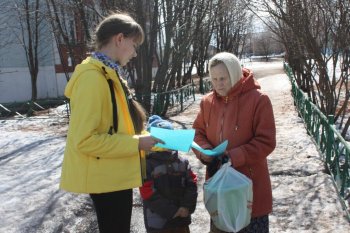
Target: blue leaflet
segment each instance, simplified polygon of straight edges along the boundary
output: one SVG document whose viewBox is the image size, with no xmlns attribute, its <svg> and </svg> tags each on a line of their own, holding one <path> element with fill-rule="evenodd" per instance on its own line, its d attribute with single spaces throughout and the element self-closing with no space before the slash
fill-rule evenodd
<svg viewBox="0 0 350 233">
<path fill-rule="evenodd" d="M 224 153 L 227 147 L 228 143 L 228 141 L 226 140 L 219 145 L 213 149 L 202 149 L 197 143 L 193 142 L 192 143 L 192 148 L 193 148 L 204 154 L 208 156 L 216 156 L 220 155 Z"/>
<path fill-rule="evenodd" d="M 151 127 L 150 131 L 151 135 L 157 138 L 162 140 L 165 144 L 157 143 L 155 146 L 157 147 L 169 149 L 173 150 L 177 150 L 187 152 L 191 149 L 191 144 L 193 141 L 195 133 L 195 130 L 191 129 L 187 130 L 176 129 L 176 130 L 167 129 L 155 127 Z"/>
<path fill-rule="evenodd" d="M 165 144 L 158 143 L 154 146 L 167 149 L 183 151 L 184 152 L 188 152 L 191 147 L 195 149 L 208 156 L 216 156 L 220 155 L 224 153 L 228 145 L 228 141 L 226 140 L 219 145 L 213 149 L 205 149 L 201 148 L 198 144 L 193 141 L 195 133 L 195 130 L 191 129 L 184 130 L 180 129 L 176 129 L 174 130 L 155 127 L 151 127 L 150 131 L 151 135 L 157 138 L 162 140 Z"/>
</svg>

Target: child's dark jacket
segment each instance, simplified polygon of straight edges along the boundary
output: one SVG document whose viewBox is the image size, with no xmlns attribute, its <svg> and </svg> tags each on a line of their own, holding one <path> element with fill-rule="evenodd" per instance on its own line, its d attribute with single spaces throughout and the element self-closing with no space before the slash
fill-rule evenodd
<svg viewBox="0 0 350 233">
<path fill-rule="evenodd" d="M 143 200 L 144 216 L 146 229 L 150 231 L 158 229 L 165 229 L 190 225 L 191 219 L 190 214 L 187 218 L 176 217 L 174 220 L 173 217 L 179 208 L 180 207 L 184 207 L 188 208 L 190 213 L 194 212 L 196 206 L 197 196 L 197 177 L 191 170 L 188 160 L 179 157 L 177 151 L 163 151 L 150 153 L 147 158 L 147 179 L 143 186 L 140 189 L 141 196 Z"/>
</svg>

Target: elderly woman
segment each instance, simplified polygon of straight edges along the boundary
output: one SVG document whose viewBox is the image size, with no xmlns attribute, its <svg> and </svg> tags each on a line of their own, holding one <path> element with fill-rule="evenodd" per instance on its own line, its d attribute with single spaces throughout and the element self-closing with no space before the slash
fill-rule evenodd
<svg viewBox="0 0 350 233">
<path fill-rule="evenodd" d="M 273 111 L 269 97 L 260 90 L 260 86 L 254 78 L 253 73 L 249 70 L 241 67 L 239 60 L 234 54 L 223 52 L 215 55 L 209 62 L 209 72 L 213 88 L 213 91 L 203 97 L 200 106 L 200 110 L 194 122 L 193 127 L 196 131 L 195 138 L 195 142 L 203 148 L 210 149 L 215 147 L 225 140 L 229 142 L 226 151 L 223 156 L 230 160 L 234 168 L 251 179 L 253 183 L 253 202 L 251 223 L 239 232 L 269 232 L 269 226 L 268 215 L 272 210 L 272 191 L 267 162 L 267 157 L 274 149 L 276 144 L 276 140 L 275 136 L 276 132 Z M 219 167 L 216 160 L 197 151 L 194 151 L 198 159 L 207 165 L 207 178 L 213 175 Z M 211 232 L 224 232 L 216 228 L 214 224 L 211 224 Z"/>
</svg>

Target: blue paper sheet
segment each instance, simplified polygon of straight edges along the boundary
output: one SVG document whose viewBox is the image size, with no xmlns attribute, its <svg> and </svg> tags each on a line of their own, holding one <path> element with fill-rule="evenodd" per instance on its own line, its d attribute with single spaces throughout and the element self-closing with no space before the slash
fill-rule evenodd
<svg viewBox="0 0 350 233">
<path fill-rule="evenodd" d="M 216 156 L 220 155 L 224 153 L 227 147 L 228 143 L 228 142 L 226 139 L 225 141 L 213 149 L 209 150 L 210 149 L 202 149 L 197 143 L 193 142 L 192 143 L 192 148 L 193 148 L 208 156 Z"/>
<path fill-rule="evenodd" d="M 156 127 L 151 127 L 150 131 L 151 135 L 162 140 L 165 144 L 158 143 L 154 146 L 173 150 L 177 150 L 187 152 L 189 151 L 194 138 L 195 132 L 195 130 L 191 129 L 184 130 L 180 129 L 173 130 L 160 128 Z"/>
</svg>

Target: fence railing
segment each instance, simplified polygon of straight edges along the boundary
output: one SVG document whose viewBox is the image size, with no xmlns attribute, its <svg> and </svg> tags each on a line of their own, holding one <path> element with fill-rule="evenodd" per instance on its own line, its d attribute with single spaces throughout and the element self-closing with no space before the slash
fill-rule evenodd
<svg viewBox="0 0 350 233">
<path fill-rule="evenodd" d="M 159 93 L 153 93 L 147 96 L 151 96 L 151 110 L 152 114 L 161 114 L 165 109 L 165 108 L 171 111 L 175 111 L 177 110 L 181 112 L 190 104 L 195 101 L 195 90 L 196 88 L 194 84 L 189 84 L 177 89 L 170 91 Z M 41 102 L 35 102 L 31 101 L 23 103 L 15 104 L 0 105 L 0 118 L 4 118 L 9 117 L 15 115 L 25 118 L 31 115 L 31 113 L 44 110 L 49 100 L 46 101 L 44 106 Z M 209 78 L 203 78 L 203 80 L 200 84 L 200 88 L 203 92 L 202 94 L 209 92 L 212 88 Z M 67 106 L 65 112 L 62 112 L 62 115 L 69 118 L 70 113 L 69 108 L 68 100 L 64 99 L 60 100 L 60 99 L 55 101 L 59 101 L 63 103 Z M 136 98 L 138 97 L 136 94 Z"/>
<path fill-rule="evenodd" d="M 212 90 L 212 85 L 210 80 L 208 76 L 207 78 L 203 78 L 202 83 L 200 83 L 200 89 L 202 93 L 203 94 L 208 92 Z"/>
<path fill-rule="evenodd" d="M 166 109 L 170 112 L 182 112 L 190 104 L 195 101 L 195 84 L 189 84 L 177 89 L 170 91 L 159 93 L 153 93 L 149 95 L 151 99 L 151 110 L 153 114 L 161 114 Z M 68 100 L 64 99 L 59 99 L 57 100 L 53 100 L 31 101 L 21 103 L 5 104 L 0 104 L 0 118 L 7 118 L 16 115 L 21 118 L 26 118 L 32 115 L 36 115 L 36 112 L 40 111 L 42 112 L 50 109 L 48 108 L 50 101 L 55 103 L 57 106 L 57 103 L 66 104 L 66 110 L 58 115 L 69 118 L 70 112 L 69 107 Z M 204 82 L 205 89 L 203 90 L 209 91 L 208 83 Z M 49 115 L 49 110 L 46 114 Z M 136 94 L 136 98 L 138 97 Z"/>
<path fill-rule="evenodd" d="M 60 117 L 69 118 L 69 112 L 68 99 L 59 98 L 57 99 L 42 99 L 35 101 L 31 101 L 15 103 L 0 104 L 0 119 L 5 119 L 9 118 L 13 116 L 17 116 L 17 118 L 23 119 L 32 116 L 37 116 L 39 115 L 45 117 Z M 65 108 L 62 108 L 61 112 L 58 111 L 58 109 L 52 110 L 50 109 L 56 107 L 60 105 L 65 105 Z"/>
<path fill-rule="evenodd" d="M 349 220 L 350 220 L 349 206 L 350 198 L 350 143 L 344 139 L 335 127 L 334 122 L 334 116 L 330 115 L 326 117 L 319 109 L 316 105 L 311 102 L 305 93 L 298 88 L 291 67 L 285 62 L 284 68 L 292 84 L 292 93 L 294 98 L 294 102 L 301 117 L 303 118 L 308 134 L 312 136 L 321 154 L 323 160 L 332 177 L 340 198 L 341 202 Z"/>
<path fill-rule="evenodd" d="M 186 105 L 191 99 L 195 102 L 195 87 L 193 84 L 189 84 L 177 89 L 170 91 L 158 93 L 152 93 L 151 96 L 151 108 L 152 114 L 161 114 L 166 109 L 172 110 L 177 109 L 180 111 L 183 111 Z"/>
</svg>

